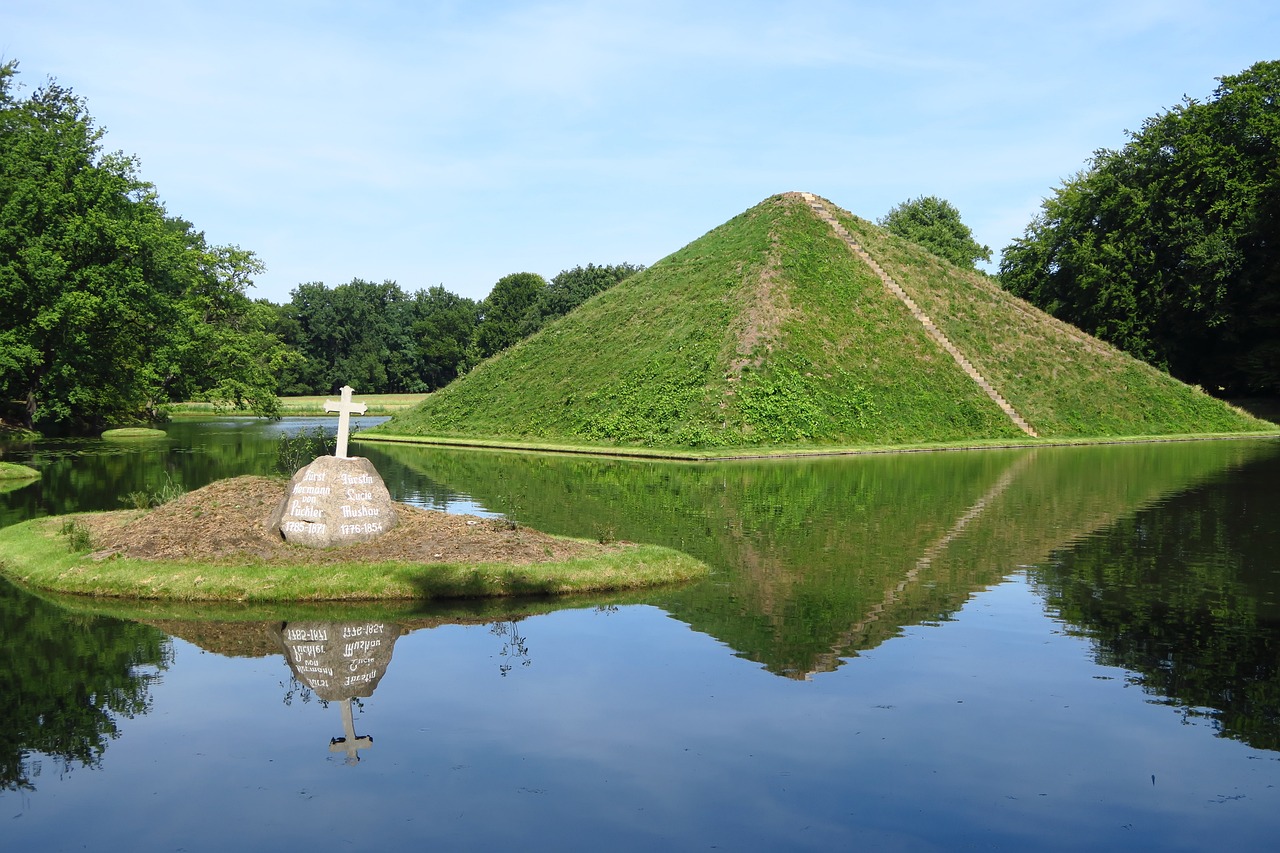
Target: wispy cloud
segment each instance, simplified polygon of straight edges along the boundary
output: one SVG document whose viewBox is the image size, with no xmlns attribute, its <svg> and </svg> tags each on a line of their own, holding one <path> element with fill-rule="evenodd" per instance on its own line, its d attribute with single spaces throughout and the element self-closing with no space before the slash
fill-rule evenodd
<svg viewBox="0 0 1280 853">
<path fill-rule="evenodd" d="M 528 269 L 549 275 L 579 262 L 651 262 L 773 192 L 810 188 L 871 219 L 914 194 L 940 194 L 955 202 L 980 239 L 998 249 L 1021 232 L 1040 198 L 1081 166 L 1094 148 L 1122 144 L 1124 131 L 1188 93 L 1207 96 L 1216 77 L 1273 56 L 1280 39 L 1280 10 L 1253 0 L 1046 4 L 993 0 L 974 2 L 677 2 L 319 2 L 119 3 L 10 0 L 0 7 L 0 54 L 21 60 L 24 82 L 37 84 L 50 73 L 86 98 L 90 111 L 109 132 L 107 146 L 135 153 L 169 207 L 217 240 L 256 250 L 269 266 L 259 292 L 278 300 L 300 281 L 392 278 L 409 288 L 438 284 L 479 297 L 504 273 Z"/>
</svg>

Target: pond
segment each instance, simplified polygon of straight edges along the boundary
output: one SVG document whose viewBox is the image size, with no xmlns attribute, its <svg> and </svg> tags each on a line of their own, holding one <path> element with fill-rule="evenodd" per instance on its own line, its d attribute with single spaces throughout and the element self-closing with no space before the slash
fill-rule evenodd
<svg viewBox="0 0 1280 853">
<path fill-rule="evenodd" d="M 398 500 L 453 512 L 500 515 L 552 533 L 673 545 L 710 564 L 711 577 L 685 587 L 588 599 L 470 602 L 447 606 L 196 607 L 35 597 L 0 580 L 0 808 L 7 848 L 48 850 L 473 849 L 892 850 L 1274 849 L 1280 804 L 1280 442 L 1249 440 L 691 464 L 360 444 Z M 172 424 L 167 438 L 147 442 L 51 441 L 6 448 L 4 458 L 40 469 L 42 480 L 0 494 L 0 525 L 44 514 L 119 508 L 122 496 L 174 483 L 191 490 L 220 477 L 273 471 L 279 434 L 333 421 L 226 419 Z"/>
</svg>

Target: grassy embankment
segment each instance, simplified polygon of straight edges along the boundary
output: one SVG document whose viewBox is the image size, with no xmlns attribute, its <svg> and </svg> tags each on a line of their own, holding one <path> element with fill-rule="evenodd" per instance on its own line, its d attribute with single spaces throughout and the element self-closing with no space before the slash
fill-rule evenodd
<svg viewBox="0 0 1280 853">
<path fill-rule="evenodd" d="M 38 471 L 29 467 L 17 464 L 0 461 L 0 480 L 21 480 L 38 478 L 42 475 Z"/>
<path fill-rule="evenodd" d="M 695 458 L 1158 439 L 1213 435 L 1275 434 L 1278 429 L 1193 389 L 1008 295 L 979 273 L 957 270 L 922 250 L 842 211 L 843 223 L 1040 434 L 1037 440 L 1024 435 L 932 339 L 879 279 L 796 195 L 774 196 L 599 296 L 378 428 L 362 431 L 357 438 Z"/>
<path fill-rule="evenodd" d="M 248 560 L 233 562 L 197 561 L 155 561 L 116 557 L 96 559 L 90 554 L 91 540 L 76 533 L 75 516 L 32 520 L 0 529 L 0 572 L 16 583 L 39 590 L 94 596 L 185 601 L 261 602 L 299 602 L 450 599 L 531 595 L 558 595 L 643 588 L 683 582 L 704 575 L 709 570 L 702 562 L 671 549 L 648 545 L 628 547 L 603 556 L 526 565 L 495 562 L 416 564 L 396 562 L 354 562 L 323 565 L 267 565 Z"/>
<path fill-rule="evenodd" d="M 427 398 L 428 394 L 374 394 L 364 395 L 356 392 L 356 401 L 363 403 L 369 408 L 366 414 L 374 416 L 389 415 L 412 408 Z M 287 416 L 323 416 L 325 400 L 337 400 L 338 394 L 316 396 L 292 396 L 280 397 L 281 414 Z M 190 401 L 174 405 L 170 415 L 175 418 L 221 416 L 252 416 L 252 413 L 218 410 L 212 402 Z"/>
</svg>

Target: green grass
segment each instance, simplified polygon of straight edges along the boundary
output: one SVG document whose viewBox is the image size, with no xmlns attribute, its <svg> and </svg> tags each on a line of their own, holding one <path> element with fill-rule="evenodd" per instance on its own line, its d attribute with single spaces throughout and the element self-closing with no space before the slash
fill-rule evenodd
<svg viewBox="0 0 1280 853">
<path fill-rule="evenodd" d="M 137 427 L 128 427 L 105 430 L 100 436 L 105 439 L 159 438 L 167 436 L 165 431 L 160 429 Z"/>
<path fill-rule="evenodd" d="M 40 472 L 29 467 L 17 464 L 0 461 L 0 480 L 23 480 L 41 477 Z"/>
<path fill-rule="evenodd" d="M 972 446 L 1026 443 L 1027 438 L 936 343 L 875 275 L 797 196 L 773 197 L 594 299 L 382 425 L 361 433 L 361 439 L 390 438 L 623 453 L 726 455 L 898 447 Z M 963 272 L 845 213 L 844 223 L 1046 440 L 1059 441 L 1274 431 L 1274 426 L 1250 417 L 1043 314 L 1003 292 L 981 274 Z"/>
<path fill-rule="evenodd" d="M 354 397 L 355 402 L 364 403 L 368 408 L 367 415 L 377 416 L 388 415 L 414 407 L 427 398 L 428 394 L 376 394 L 362 395 L 357 392 Z M 325 401 L 339 399 L 337 394 L 331 395 L 295 396 L 280 397 L 281 413 L 286 416 L 323 416 Z M 189 401 L 174 405 L 170 413 L 174 418 L 189 417 L 205 417 L 215 414 L 253 416 L 249 413 L 220 410 L 212 403 L 201 401 Z"/>
<path fill-rule="evenodd" d="M 626 546 L 603 556 L 528 565 L 496 563 L 407 564 L 394 562 L 283 566 L 262 563 L 170 562 L 114 557 L 96 561 L 88 552 L 91 544 L 74 516 L 36 519 L 0 529 L 0 572 L 19 584 L 41 590 L 92 596 L 188 601 L 277 602 L 420 600 L 535 595 L 558 595 L 642 588 L 682 582 L 705 575 L 706 565 L 677 551 L 653 545 Z"/>
</svg>

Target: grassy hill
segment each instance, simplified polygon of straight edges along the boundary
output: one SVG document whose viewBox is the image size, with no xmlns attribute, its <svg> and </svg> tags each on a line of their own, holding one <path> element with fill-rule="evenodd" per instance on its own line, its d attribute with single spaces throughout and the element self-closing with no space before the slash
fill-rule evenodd
<svg viewBox="0 0 1280 853">
<path fill-rule="evenodd" d="M 495 440 L 501 442 L 664 448 L 840 447 L 1025 440 L 1029 438 L 924 327 L 922 323 L 799 193 L 773 196 L 490 360 L 411 410 L 360 436 Z M 1270 427 L 1009 296 L 982 274 L 957 269 L 919 248 L 826 203 L 839 222 L 1042 439 L 1259 431 Z"/>
</svg>

